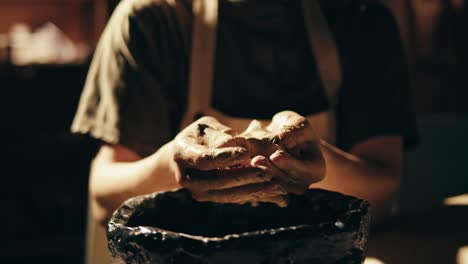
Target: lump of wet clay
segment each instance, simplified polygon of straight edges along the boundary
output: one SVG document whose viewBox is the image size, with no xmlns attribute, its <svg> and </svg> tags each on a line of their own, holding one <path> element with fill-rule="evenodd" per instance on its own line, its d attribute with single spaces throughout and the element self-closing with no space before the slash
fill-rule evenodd
<svg viewBox="0 0 468 264">
<path fill-rule="evenodd" d="M 368 202 L 353 197 L 318 189 L 311 189 L 303 195 L 291 195 L 289 206 L 284 209 L 272 204 L 261 204 L 256 207 L 245 204 L 220 204 L 208 202 L 198 202 L 192 199 L 190 193 L 185 190 L 152 194 L 133 198 L 125 202 L 114 214 L 108 225 L 107 233 L 110 253 L 115 263 L 224 263 L 256 264 L 261 263 L 317 263 L 321 264 L 344 263 L 363 263 L 369 224 Z"/>
<path fill-rule="evenodd" d="M 184 129 L 175 139 L 175 160 L 182 169 L 179 183 L 183 186 L 195 191 L 191 194 L 199 201 L 213 201 L 221 203 L 243 203 L 248 202 L 255 204 L 262 202 L 271 202 L 283 207 L 287 206 L 288 200 L 286 195 L 273 195 L 272 193 L 285 193 L 271 188 L 263 190 L 262 194 L 253 191 L 249 200 L 245 198 L 245 192 L 236 193 L 235 188 L 231 193 L 220 198 L 206 195 L 206 190 L 228 189 L 232 181 L 231 177 L 219 177 L 222 181 L 207 183 L 206 178 L 216 178 L 216 175 L 225 175 L 253 173 L 251 162 L 257 158 L 269 158 L 273 153 L 283 151 L 301 160 L 314 163 L 316 169 L 314 177 L 304 177 L 298 174 L 296 179 L 280 173 L 269 175 L 267 180 L 260 172 L 259 177 L 241 177 L 233 186 L 249 185 L 255 188 L 254 183 L 275 182 L 281 182 L 281 188 L 285 187 L 288 193 L 301 194 L 306 191 L 309 185 L 317 181 L 326 171 L 319 165 L 324 163 L 317 137 L 307 119 L 292 111 L 284 111 L 275 115 L 269 124 L 254 120 L 242 132 L 236 131 L 245 128 L 245 126 L 236 126 L 230 127 L 223 124 L 213 117 L 203 117 Z M 304 171 L 303 167 L 298 167 L 296 171 Z M 303 164 L 295 163 L 292 166 L 300 166 Z M 197 181 L 202 183 L 194 186 Z"/>
<path fill-rule="evenodd" d="M 292 111 L 284 111 L 275 115 L 270 124 L 264 124 L 254 119 L 244 131 L 238 131 L 221 123 L 216 119 L 212 117 L 204 117 L 196 121 L 181 132 L 175 139 L 176 153 L 175 160 L 185 167 L 195 167 L 200 170 L 224 169 L 230 167 L 242 167 L 249 166 L 248 160 L 259 155 L 268 157 L 276 151 L 282 149 L 289 152 L 295 156 L 307 156 L 303 158 L 313 158 L 306 155 L 313 155 L 314 157 L 321 158 L 317 138 L 307 119 Z M 302 153 L 305 149 L 310 150 L 311 153 Z M 299 142 L 303 144 L 296 144 Z"/>
</svg>

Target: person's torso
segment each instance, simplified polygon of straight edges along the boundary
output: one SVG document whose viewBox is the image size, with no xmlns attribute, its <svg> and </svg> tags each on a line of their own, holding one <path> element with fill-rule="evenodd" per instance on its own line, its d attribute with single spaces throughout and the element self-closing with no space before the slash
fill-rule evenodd
<svg viewBox="0 0 468 264">
<path fill-rule="evenodd" d="M 327 110 L 328 104 L 308 40 L 300 0 L 280 1 L 241 1 L 226 0 L 220 1 L 214 73 L 212 107 L 228 115 L 245 118 L 269 119 L 276 113 L 286 109 L 294 111 L 304 116 Z"/>
<path fill-rule="evenodd" d="M 259 118 L 268 119 L 280 110 L 292 110 L 304 115 L 311 115 L 329 110 L 329 106 L 318 71 L 314 55 L 307 42 L 303 15 L 299 6 L 300 0 L 219 0 L 219 13 L 211 106 L 222 113 L 229 116 L 247 119 Z M 189 90 L 193 18 L 192 9 L 192 0 L 167 0 L 166 4 L 151 0 L 141 0 L 143 9 L 134 17 L 157 46 L 148 47 L 156 51 L 154 72 L 158 77 L 168 102 L 172 133 L 177 134 L 187 111 Z M 363 57 L 366 47 L 360 46 L 368 41 L 362 38 L 359 27 L 362 15 L 362 0 L 335 0 L 331 1 L 320 1 L 323 13 L 329 25 L 337 46 L 344 80 L 340 93 L 359 82 L 361 77 L 365 77 L 359 62 L 374 58 Z M 182 41 L 184 45 L 174 45 L 175 40 Z M 338 123 L 341 110 L 337 107 Z M 176 10 L 169 2 L 176 3 Z M 265 8 L 253 8 L 262 4 Z"/>
</svg>

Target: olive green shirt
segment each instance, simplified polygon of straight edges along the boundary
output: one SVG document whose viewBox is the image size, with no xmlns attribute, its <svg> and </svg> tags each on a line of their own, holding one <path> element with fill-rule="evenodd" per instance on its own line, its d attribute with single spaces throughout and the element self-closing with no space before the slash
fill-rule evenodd
<svg viewBox="0 0 468 264">
<path fill-rule="evenodd" d="M 114 13 L 97 47 L 80 103 L 72 128 L 73 132 L 84 133 L 111 144 L 121 144 L 144 156 L 151 154 L 175 136 L 186 108 L 190 59 L 191 35 L 191 0 L 178 0 L 177 8 L 162 0 L 123 0 Z M 288 109 L 306 115 L 326 111 L 329 107 L 308 42 L 299 0 L 220 0 L 212 106 L 230 116 L 263 119 L 271 118 L 277 112 Z M 343 83 L 338 95 L 337 118 L 337 146 L 347 151 L 360 142 L 373 137 L 392 134 L 403 135 L 406 147 L 414 144 L 418 140 L 414 115 L 411 110 L 408 75 L 397 26 L 391 14 L 381 5 L 365 1 L 330 0 L 322 2 L 322 8 L 336 40 L 343 72 Z"/>
</svg>

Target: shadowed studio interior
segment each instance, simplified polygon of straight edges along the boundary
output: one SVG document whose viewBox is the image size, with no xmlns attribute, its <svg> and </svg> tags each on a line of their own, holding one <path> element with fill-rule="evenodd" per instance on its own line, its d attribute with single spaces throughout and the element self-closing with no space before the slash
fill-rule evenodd
<svg viewBox="0 0 468 264">
<path fill-rule="evenodd" d="M 468 2 L 462 0 L 63 0 L 0 0 L 0 79 L 5 159 L 4 163 L 1 263 L 301 263 L 468 264 L 468 35 Z"/>
</svg>

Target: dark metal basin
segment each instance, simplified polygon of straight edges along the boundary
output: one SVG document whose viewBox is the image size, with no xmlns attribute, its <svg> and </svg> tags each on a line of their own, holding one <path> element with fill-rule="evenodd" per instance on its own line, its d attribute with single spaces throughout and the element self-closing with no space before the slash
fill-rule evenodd
<svg viewBox="0 0 468 264">
<path fill-rule="evenodd" d="M 191 198 L 190 193 L 184 190 L 173 192 L 159 193 L 133 198 L 124 203 L 114 214 L 109 224 L 107 233 L 110 253 L 115 263 L 180 263 L 184 264 L 197 263 L 201 264 L 210 263 L 262 264 L 267 263 L 363 263 L 369 224 L 368 202 L 338 193 L 315 189 L 301 196 L 291 196 L 290 207 L 281 208 L 271 204 L 262 204 L 256 207 L 248 205 L 232 205 L 196 202 Z"/>
</svg>

